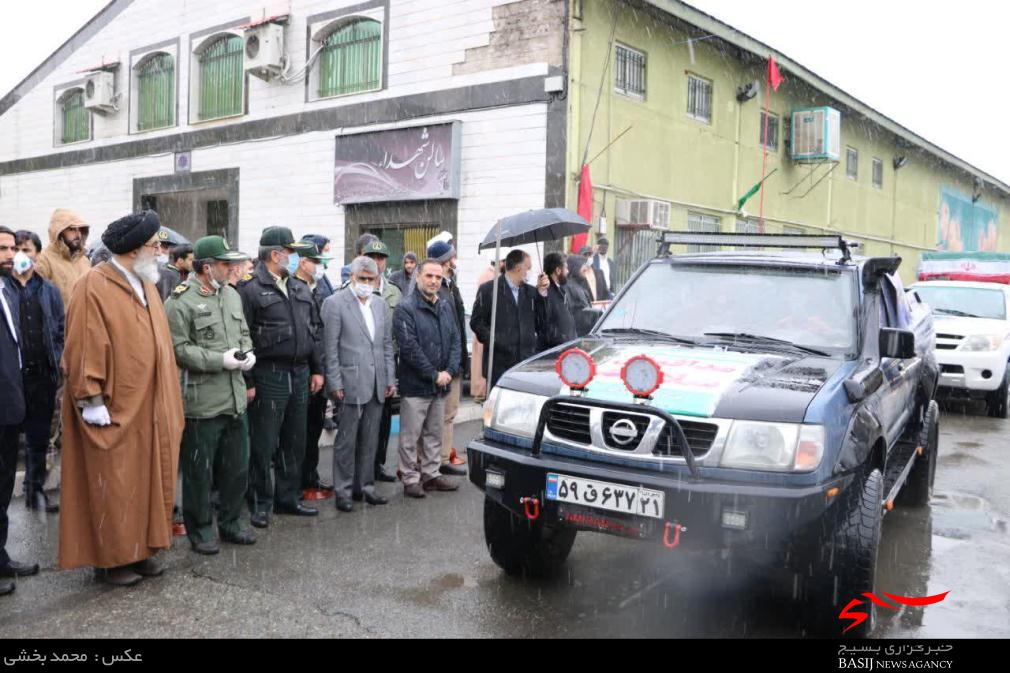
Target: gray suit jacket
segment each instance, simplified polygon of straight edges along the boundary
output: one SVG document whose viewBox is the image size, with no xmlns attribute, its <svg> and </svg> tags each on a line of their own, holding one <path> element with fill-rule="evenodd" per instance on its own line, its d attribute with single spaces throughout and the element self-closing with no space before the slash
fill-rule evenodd
<svg viewBox="0 0 1010 673">
<path fill-rule="evenodd" d="M 325 299 L 322 309 L 326 368 L 326 385 L 328 393 L 344 390 L 344 403 L 358 405 L 367 403 L 374 397 L 380 401 L 385 400 L 385 387 L 395 385 L 395 370 L 392 334 L 392 322 L 387 317 L 386 305 L 381 298 L 373 295 L 370 304 L 375 326 L 375 340 L 371 340 L 357 299 L 350 288 L 346 288 Z"/>
</svg>

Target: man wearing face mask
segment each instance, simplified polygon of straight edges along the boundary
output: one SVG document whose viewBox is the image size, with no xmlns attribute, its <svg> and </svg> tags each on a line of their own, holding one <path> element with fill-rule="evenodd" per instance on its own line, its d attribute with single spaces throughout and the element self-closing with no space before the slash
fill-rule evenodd
<svg viewBox="0 0 1010 673">
<path fill-rule="evenodd" d="M 194 275 L 175 289 L 165 306 L 178 365 L 181 369 L 186 421 L 181 446 L 181 469 L 183 476 L 183 514 L 187 535 L 194 551 L 206 555 L 217 554 L 219 548 L 213 525 L 211 502 L 212 482 L 219 492 L 218 530 L 223 541 L 241 545 L 253 544 L 256 538 L 240 521 L 244 497 L 248 486 L 249 442 L 246 388 L 242 373 L 252 369 L 256 361 L 239 294 L 227 282 L 232 265 L 245 262 L 246 256 L 231 249 L 221 236 L 208 236 L 197 241 L 194 247 Z"/>
<path fill-rule="evenodd" d="M 565 290 L 568 280 L 567 260 L 561 253 L 550 253 L 544 257 L 544 272 L 550 280 L 547 299 L 547 318 L 544 329 L 541 333 L 541 341 L 539 345 L 539 351 L 548 350 L 577 338 L 577 331 L 574 317 L 569 305 L 568 296 Z"/>
<path fill-rule="evenodd" d="M 322 434 L 327 402 L 326 391 L 322 390 L 309 396 L 307 416 L 308 420 L 305 450 L 302 471 L 301 487 L 306 498 L 319 499 L 328 498 L 333 489 L 332 485 L 322 480 L 318 474 L 319 442 Z M 330 259 L 322 254 L 317 244 L 312 243 L 312 248 L 301 257 L 295 277 L 306 284 L 309 288 L 318 311 L 321 315 L 323 302 L 332 294 L 332 290 L 327 292 L 328 285 L 325 281 L 325 264 Z M 309 238 L 303 236 L 302 241 L 311 243 Z"/>
<path fill-rule="evenodd" d="M 159 550 L 170 548 L 172 540 L 172 512 L 184 418 L 179 376 L 170 331 L 156 287 L 159 219 L 155 211 L 142 211 L 111 223 L 101 238 L 114 257 L 90 271 L 77 284 L 68 305 L 63 365 L 67 372 L 63 410 L 64 440 L 62 458 L 59 564 L 63 570 L 94 565 L 99 579 L 116 586 L 128 586 L 164 571 L 156 556 Z"/>
<path fill-rule="evenodd" d="M 503 374 L 513 366 L 537 353 L 540 335 L 546 328 L 546 302 L 549 280 L 545 273 L 540 274 L 536 288 L 525 282 L 531 267 L 530 255 L 518 249 L 510 251 L 505 260 L 505 270 L 498 282 L 497 316 L 495 326 L 493 371 L 487 389 L 488 394 Z M 491 324 L 494 280 L 483 283 L 478 290 L 471 319 L 471 327 L 480 342 L 484 345 L 482 371 L 487 372 L 491 338 Z"/>
<path fill-rule="evenodd" d="M 268 528 L 271 512 L 300 516 L 317 516 L 318 510 L 301 505 L 301 483 L 308 419 L 308 399 L 323 388 L 322 321 L 307 284 L 293 278 L 299 267 L 300 256 L 315 249 L 308 243 L 295 241 L 289 228 L 270 227 L 263 231 L 260 241 L 259 264 L 249 278 L 238 285 L 258 362 L 246 378 L 251 442 L 248 499 L 252 526 Z"/>
<path fill-rule="evenodd" d="M 90 227 L 79 216 L 69 210 L 57 209 L 52 215 L 49 228 L 49 244 L 38 257 L 35 263 L 36 272 L 59 289 L 65 308 L 69 305 L 72 290 L 77 281 L 91 269 L 91 265 L 85 253 L 85 248 Z"/>
<path fill-rule="evenodd" d="M 15 241 L 18 251 L 14 259 L 14 278 L 17 282 L 11 284 L 17 292 L 19 303 L 22 340 L 22 370 L 26 404 L 26 415 L 23 427 L 26 439 L 26 472 L 24 486 L 26 507 L 55 514 L 59 509 L 57 503 L 50 503 L 43 489 L 47 474 L 46 456 L 50 441 L 51 427 L 55 411 L 56 393 L 61 380 L 60 365 L 63 350 L 65 320 L 63 303 L 57 288 L 35 272 L 34 265 L 42 243 L 34 232 L 24 230 L 16 232 Z"/>
</svg>

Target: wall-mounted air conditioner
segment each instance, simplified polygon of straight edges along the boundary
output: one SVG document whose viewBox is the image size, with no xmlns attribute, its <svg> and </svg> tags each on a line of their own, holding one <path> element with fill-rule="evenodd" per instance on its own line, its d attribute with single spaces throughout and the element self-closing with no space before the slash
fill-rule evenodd
<svg viewBox="0 0 1010 673">
<path fill-rule="evenodd" d="M 621 226 L 647 226 L 651 228 L 669 229 L 671 204 L 665 201 L 650 199 L 639 199 L 637 200 L 617 200 L 617 216 L 616 225 Z"/>
<path fill-rule="evenodd" d="M 262 23 L 246 29 L 244 34 L 245 42 L 245 53 L 244 66 L 246 71 L 255 76 L 265 80 L 269 80 L 281 74 L 285 66 L 284 43 L 284 26 L 278 23 Z"/>
<path fill-rule="evenodd" d="M 115 73 L 107 71 L 96 71 L 86 75 L 84 86 L 84 104 L 87 109 L 103 113 L 117 111 L 115 87 Z"/>
<path fill-rule="evenodd" d="M 840 127 L 841 115 L 839 111 L 829 107 L 794 110 L 791 115 L 790 144 L 792 161 L 800 163 L 831 161 L 840 161 Z"/>
</svg>

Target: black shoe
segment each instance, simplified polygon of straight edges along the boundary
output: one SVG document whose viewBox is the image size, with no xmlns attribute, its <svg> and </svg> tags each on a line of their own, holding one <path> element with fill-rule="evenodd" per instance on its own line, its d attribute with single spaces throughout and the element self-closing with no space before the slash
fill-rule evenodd
<svg viewBox="0 0 1010 673">
<path fill-rule="evenodd" d="M 26 495 L 26 506 L 29 510 L 36 511 L 44 511 L 47 513 L 55 513 L 59 512 L 59 504 L 50 502 L 47 495 L 43 490 L 37 490 Z"/>
<path fill-rule="evenodd" d="M 364 501 L 371 505 L 383 505 L 388 503 L 388 499 L 382 496 L 372 493 L 364 493 Z"/>
<path fill-rule="evenodd" d="M 353 493 L 352 496 L 352 500 L 355 502 L 361 502 L 365 499 L 362 493 Z"/>
<path fill-rule="evenodd" d="M 202 555 L 215 555 L 219 553 L 220 549 L 218 543 L 214 541 L 205 542 L 191 543 L 193 551 Z"/>
<path fill-rule="evenodd" d="M 15 582 L 0 582 L 0 596 L 8 595 L 14 592 L 15 588 Z"/>
<path fill-rule="evenodd" d="M 466 468 L 453 465 L 450 463 L 445 463 L 440 466 L 440 474 L 452 476 L 466 476 L 467 472 Z"/>
<path fill-rule="evenodd" d="M 383 468 L 378 468 L 375 473 L 375 480 L 380 482 L 395 483 L 397 480 L 396 476 L 389 473 Z"/>
<path fill-rule="evenodd" d="M 300 504 L 292 508 L 290 507 L 279 507 L 275 506 L 275 513 L 289 515 L 304 517 L 313 517 L 318 515 L 318 510 L 316 509 L 306 507 Z"/>
<path fill-rule="evenodd" d="M 10 578 L 31 576 L 39 573 L 39 564 L 30 564 L 20 563 L 10 559 L 7 564 L 0 567 L 0 577 Z"/>
<path fill-rule="evenodd" d="M 260 513 L 253 513 L 250 517 L 250 522 L 252 526 L 263 529 L 267 528 L 269 525 L 269 514 L 265 512 Z"/>
<path fill-rule="evenodd" d="M 336 509 L 342 512 L 350 512 L 354 511 L 354 507 L 352 501 L 342 500 L 336 500 Z"/>
<path fill-rule="evenodd" d="M 220 537 L 222 541 L 238 545 L 251 545 L 256 543 L 256 538 L 254 534 L 251 530 L 246 529 L 236 533 L 228 533 L 221 531 L 220 533 Z"/>
</svg>

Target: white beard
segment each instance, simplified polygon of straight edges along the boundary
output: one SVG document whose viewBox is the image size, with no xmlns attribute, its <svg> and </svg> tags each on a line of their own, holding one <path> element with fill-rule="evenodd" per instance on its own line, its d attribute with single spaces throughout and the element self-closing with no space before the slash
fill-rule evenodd
<svg viewBox="0 0 1010 673">
<path fill-rule="evenodd" d="M 134 273 L 140 278 L 145 281 L 155 284 L 160 280 L 160 270 L 158 266 L 157 258 L 151 257 L 146 257 L 134 263 Z"/>
</svg>

